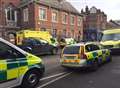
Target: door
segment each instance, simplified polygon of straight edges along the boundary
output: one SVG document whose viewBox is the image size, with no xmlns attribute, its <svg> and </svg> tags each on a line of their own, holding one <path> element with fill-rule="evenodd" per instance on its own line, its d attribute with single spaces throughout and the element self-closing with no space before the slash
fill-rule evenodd
<svg viewBox="0 0 120 88">
<path fill-rule="evenodd" d="M 4 88 L 9 86 L 17 84 L 18 80 L 17 82 L 17 79 L 19 75 L 18 66 L 19 68 L 19 63 L 17 59 L 23 57 L 22 54 L 21 54 L 16 50 L 8 45 L 2 42 L 0 42 L 0 87 L 3 88 L 4 86 Z"/>
<path fill-rule="evenodd" d="M 43 40 L 40 40 L 41 47 L 42 47 L 44 55 L 45 54 L 49 54 L 47 53 L 51 52 L 52 49 L 50 48 L 52 48 L 47 41 Z"/>
</svg>

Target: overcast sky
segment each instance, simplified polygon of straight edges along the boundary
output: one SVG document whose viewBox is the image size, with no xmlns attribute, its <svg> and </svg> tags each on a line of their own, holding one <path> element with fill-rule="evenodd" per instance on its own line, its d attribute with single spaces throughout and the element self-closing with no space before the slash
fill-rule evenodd
<svg viewBox="0 0 120 88">
<path fill-rule="evenodd" d="M 108 20 L 112 19 L 115 20 L 120 20 L 120 0 L 66 0 L 70 2 L 71 2 L 72 5 L 80 11 L 81 11 L 81 10 L 83 7 L 84 9 L 87 4 L 89 8 L 93 6 L 94 6 L 99 9 L 100 9 L 106 13 L 108 17 Z"/>
</svg>

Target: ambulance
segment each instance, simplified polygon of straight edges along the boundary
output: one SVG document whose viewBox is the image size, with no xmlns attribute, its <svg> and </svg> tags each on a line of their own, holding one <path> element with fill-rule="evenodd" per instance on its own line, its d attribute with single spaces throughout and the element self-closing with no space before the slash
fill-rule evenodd
<svg viewBox="0 0 120 88">
<path fill-rule="evenodd" d="M 58 43 L 56 39 L 53 38 L 51 34 L 47 31 L 37 31 L 27 30 L 23 30 L 16 33 L 16 41 L 17 45 L 22 45 L 22 41 L 26 38 L 35 38 L 39 40 L 42 40 L 40 39 L 45 40 L 50 44 L 54 46 L 57 46 Z"/>
<path fill-rule="evenodd" d="M 101 43 L 103 46 L 103 48 L 110 49 L 112 54 L 120 53 L 120 29 L 109 29 L 111 30 L 107 30 L 103 31 L 103 35 L 102 38 Z"/>
<path fill-rule="evenodd" d="M 45 68 L 42 59 L 38 57 L 28 53 L 24 51 L 16 46 L 1 38 L 0 39 L 0 88 L 9 88 L 19 86 L 21 86 L 21 88 L 33 88 L 39 83 L 39 79 L 41 78 L 44 73 Z"/>
</svg>

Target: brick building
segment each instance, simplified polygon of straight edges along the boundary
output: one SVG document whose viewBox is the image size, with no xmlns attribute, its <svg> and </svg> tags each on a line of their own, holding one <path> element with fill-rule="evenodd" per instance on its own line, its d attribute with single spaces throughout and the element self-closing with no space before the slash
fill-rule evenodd
<svg viewBox="0 0 120 88">
<path fill-rule="evenodd" d="M 110 20 L 107 24 L 107 29 L 115 29 L 120 28 L 120 20 Z"/>
<path fill-rule="evenodd" d="M 104 12 L 99 9 L 98 9 L 95 7 L 94 6 L 89 9 L 87 5 L 84 12 L 82 8 L 81 13 L 81 15 L 82 13 L 84 17 L 83 28 L 84 33 L 83 36 L 84 34 L 84 39 L 87 40 L 87 39 L 91 41 L 92 40 L 97 40 L 98 32 L 99 32 L 106 29 L 107 20 L 107 16 Z"/>
<path fill-rule="evenodd" d="M 38 31 L 49 31 L 53 36 L 58 38 L 67 37 L 72 37 L 78 40 L 80 40 L 81 37 L 82 39 L 83 27 L 83 23 L 81 14 L 68 2 L 65 0 L 1 0 L 0 3 L 3 5 L 0 8 L 4 8 L 2 10 L 5 15 L 2 15 L 1 18 L 2 19 L 0 23 L 1 27 L 2 30 L 0 31 L 5 31 L 6 35 L 13 32 L 14 33 L 22 29 L 34 29 Z"/>
<path fill-rule="evenodd" d="M 15 31 L 16 31 L 21 27 L 18 27 L 17 22 L 17 7 L 19 4 L 20 3 L 19 0 L 0 0 L 0 37 L 7 38 L 11 37 L 11 38 L 15 37 L 9 34 L 11 33 L 15 33 Z"/>
</svg>

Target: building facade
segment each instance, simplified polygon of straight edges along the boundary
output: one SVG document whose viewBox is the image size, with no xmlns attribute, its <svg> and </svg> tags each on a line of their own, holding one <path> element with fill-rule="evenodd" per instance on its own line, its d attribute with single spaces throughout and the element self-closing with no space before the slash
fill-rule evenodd
<svg viewBox="0 0 120 88">
<path fill-rule="evenodd" d="M 18 31 L 22 29 L 29 29 L 39 31 L 49 31 L 53 36 L 54 37 L 59 38 L 72 37 L 76 39 L 76 40 L 80 40 L 82 38 L 83 30 L 83 20 L 81 14 L 68 2 L 64 0 L 6 0 L 6 1 L 7 3 L 7 4 L 4 2 L 5 0 L 1 1 L 1 3 L 5 3 L 5 8 L 3 4 L 2 4 L 4 8 L 3 9 L 5 15 L 2 17 L 3 15 L 0 17 L 3 18 L 0 23 L 0 24 L 2 28 L 3 26 L 6 33 L 10 33 L 16 31 Z M 6 29 L 5 26 L 9 24 L 9 27 L 8 25 Z M 12 12 L 8 13 L 10 9 L 11 11 Z M 7 29 L 10 32 L 6 32 Z M 5 22 L 4 23 L 6 24 L 1 24 L 1 23 Z M 8 16 L 9 15 L 11 16 Z M 2 29 L 3 31 L 3 28 Z"/>
<path fill-rule="evenodd" d="M 120 28 L 120 20 L 110 20 L 107 24 L 107 29 L 116 29 Z"/>
<path fill-rule="evenodd" d="M 84 36 L 84 40 L 88 40 L 87 39 L 90 41 L 93 40 L 97 40 L 98 36 L 97 38 L 99 32 L 101 32 L 101 31 L 106 29 L 107 21 L 107 15 L 99 9 L 98 9 L 95 7 L 94 6 L 89 9 L 88 6 L 86 6 L 85 11 L 81 10 L 81 15 L 82 13 L 84 17 L 83 28 L 84 34 L 83 34 Z"/>
<path fill-rule="evenodd" d="M 20 27 L 18 27 L 17 22 L 17 11 L 18 13 L 17 8 L 18 4 L 19 6 L 20 1 L 18 0 L 0 0 L 0 37 L 6 38 L 7 39 L 11 37 L 12 38 L 14 38 L 13 34 L 12 36 L 11 33 L 15 33 L 15 31 L 19 30 Z"/>
</svg>

